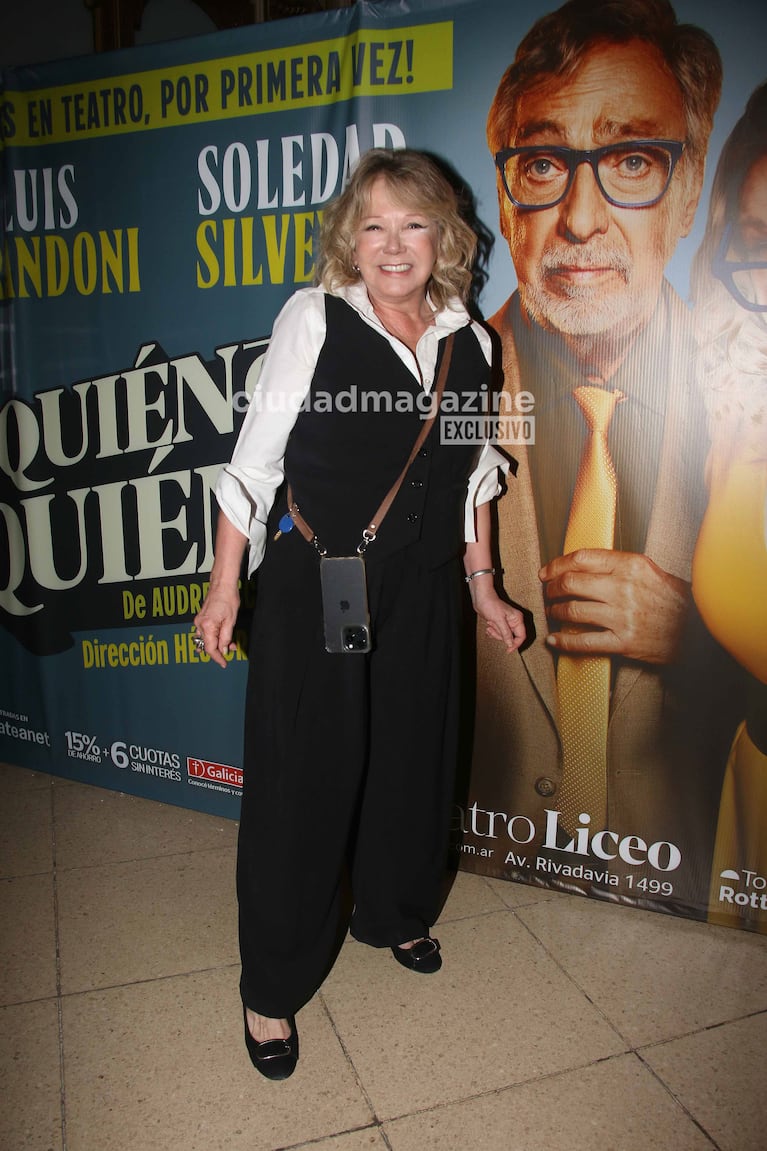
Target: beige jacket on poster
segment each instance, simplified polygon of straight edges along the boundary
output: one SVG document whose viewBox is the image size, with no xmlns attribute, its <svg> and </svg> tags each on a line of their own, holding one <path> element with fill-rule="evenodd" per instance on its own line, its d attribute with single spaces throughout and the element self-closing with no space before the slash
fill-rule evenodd
<svg viewBox="0 0 767 1151">
<path fill-rule="evenodd" d="M 545 643 L 547 625 L 541 581 L 537 574 L 541 564 L 528 452 L 526 445 L 507 449 L 517 463 L 516 476 L 509 474 L 507 491 L 497 503 L 500 558 L 505 591 L 513 601 L 531 614 L 535 639 L 521 654 L 509 655 L 478 628 L 476 719 L 473 768 L 466 805 L 530 819 L 537 833 L 529 844 L 515 844 L 504 834 L 493 840 L 478 835 L 464 838 L 477 849 L 493 848 L 493 856 L 481 858 L 464 848 L 461 866 L 507 877 L 534 878 L 528 867 L 523 875 L 505 860 L 509 849 L 530 858 L 543 839 L 547 809 L 554 809 L 562 774 L 554 658 Z M 608 735 L 608 827 L 622 837 L 637 834 L 649 844 L 662 840 L 677 843 L 684 856 L 673 898 L 705 905 L 715 803 L 721 772 L 710 766 L 703 771 L 698 754 L 689 755 L 687 722 L 705 721 L 696 706 L 681 714 L 666 669 L 627 661 L 614 672 Z M 684 306 L 669 288 L 669 347 L 662 358 L 674 379 L 658 379 L 658 387 L 669 390 L 661 457 L 645 552 L 662 570 L 688 581 L 701 510 L 697 497 L 701 480 L 689 461 L 705 458 L 705 444 L 689 452 L 689 437 L 705 436 L 700 400 L 693 386 L 688 340 L 689 321 Z M 508 303 L 489 321 L 502 338 L 504 389 L 513 398 L 521 389 Z M 477 813 L 474 826 L 487 831 L 488 820 Z M 523 837 L 527 823 L 518 820 L 514 827 Z M 659 873 L 637 868 L 635 875 Z M 542 871 L 535 878 L 550 881 Z"/>
</svg>

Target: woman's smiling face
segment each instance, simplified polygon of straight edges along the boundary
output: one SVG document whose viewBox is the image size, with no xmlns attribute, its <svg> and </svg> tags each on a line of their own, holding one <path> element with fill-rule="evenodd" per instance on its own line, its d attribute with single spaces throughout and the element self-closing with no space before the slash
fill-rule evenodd
<svg viewBox="0 0 767 1151">
<path fill-rule="evenodd" d="M 355 236 L 355 261 L 372 302 L 398 306 L 423 299 L 436 260 L 438 239 L 437 226 L 428 215 L 395 199 L 385 179 L 379 176 L 371 187 L 367 211 L 361 220 Z"/>
</svg>

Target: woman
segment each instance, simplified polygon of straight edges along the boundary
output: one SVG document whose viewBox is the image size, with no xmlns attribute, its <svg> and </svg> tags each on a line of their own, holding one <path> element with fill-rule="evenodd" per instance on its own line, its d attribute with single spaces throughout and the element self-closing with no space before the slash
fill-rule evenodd
<svg viewBox="0 0 767 1151">
<path fill-rule="evenodd" d="M 723 148 L 713 185 L 706 236 L 694 263 L 693 278 L 712 441 L 708 469 L 709 501 L 693 561 L 693 594 L 708 629 L 748 672 L 743 719 L 733 741 L 723 783 L 711 877 L 709 921 L 767 932 L 767 912 L 759 889 L 752 887 L 756 900 L 736 884 L 741 900 L 732 898 L 734 878 L 742 882 L 748 871 L 761 878 L 767 873 L 767 565 L 767 83 L 756 90 Z"/>
<path fill-rule="evenodd" d="M 348 857 L 354 908 L 349 929 L 357 941 L 389 948 L 404 967 L 428 974 L 440 968 L 439 943 L 428 935 L 438 910 L 456 754 L 461 552 L 474 606 L 492 635 L 514 652 L 526 636 L 521 614 L 494 592 L 488 500 L 498 494 L 497 466 L 504 461 L 492 448 L 450 442 L 437 421 L 410 464 L 387 512 L 379 507 L 406 466 L 422 427 L 432 391 L 444 386 L 443 408 L 481 412 L 489 384 L 490 341 L 462 304 L 470 284 L 475 237 L 458 215 L 453 190 L 433 163 L 418 152 L 373 150 L 362 158 L 344 194 L 324 213 L 316 287 L 295 293 L 277 319 L 259 382 L 230 465 L 223 470 L 216 494 L 221 508 L 209 594 L 195 622 L 204 647 L 223 668 L 238 608 L 237 584 L 244 548 L 249 544 L 249 571 L 260 565 L 250 651 L 238 874 L 245 1039 L 254 1066 L 268 1078 L 284 1078 L 294 1070 L 299 1050 L 294 1014 L 316 991 L 333 961 L 341 924 L 341 880 Z M 365 620 L 350 620 L 348 651 L 326 651 L 320 576 L 321 557 L 353 556 L 364 553 L 373 650 L 366 654 Z M 359 587 L 338 602 L 352 610 Z"/>
</svg>

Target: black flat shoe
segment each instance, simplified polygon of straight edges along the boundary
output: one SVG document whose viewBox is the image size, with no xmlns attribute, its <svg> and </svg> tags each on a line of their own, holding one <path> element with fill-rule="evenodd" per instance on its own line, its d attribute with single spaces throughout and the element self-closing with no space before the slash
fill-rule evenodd
<svg viewBox="0 0 767 1151">
<path fill-rule="evenodd" d="M 297 1065 L 299 1053 L 298 1036 L 294 1017 L 290 1017 L 291 1033 L 287 1039 L 276 1039 L 259 1042 L 254 1039 L 248 1026 L 246 1008 L 243 1007 L 245 1042 L 250 1059 L 256 1069 L 266 1078 L 275 1081 L 286 1079 L 291 1076 Z"/>
<path fill-rule="evenodd" d="M 421 973 L 428 974 L 437 972 L 442 966 L 439 941 L 431 937 L 427 937 L 415 943 L 412 948 L 407 949 L 397 946 L 391 948 L 392 953 L 400 964 L 410 970 Z"/>
</svg>

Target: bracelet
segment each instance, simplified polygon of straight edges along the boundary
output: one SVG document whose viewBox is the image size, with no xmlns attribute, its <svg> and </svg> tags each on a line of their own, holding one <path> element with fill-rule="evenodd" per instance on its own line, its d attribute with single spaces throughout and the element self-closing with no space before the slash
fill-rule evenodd
<svg viewBox="0 0 767 1151">
<path fill-rule="evenodd" d="M 487 569 L 479 569 L 465 576 L 465 582 L 469 583 L 479 576 L 486 575 L 490 575 L 494 576 L 496 572 L 494 568 L 489 568 Z"/>
</svg>

